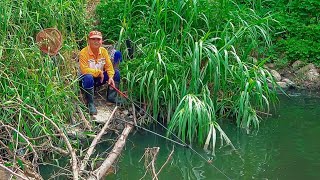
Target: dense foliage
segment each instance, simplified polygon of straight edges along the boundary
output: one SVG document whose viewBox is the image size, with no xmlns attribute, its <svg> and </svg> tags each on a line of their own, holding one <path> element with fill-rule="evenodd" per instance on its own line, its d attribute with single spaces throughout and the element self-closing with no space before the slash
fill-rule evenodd
<svg viewBox="0 0 320 180">
<path fill-rule="evenodd" d="M 115 1 L 105 0 L 96 8 L 100 23 L 98 27 L 106 36 L 107 41 L 117 41 L 117 47 L 127 54 L 125 42 L 129 39 L 135 43 L 135 59 L 127 62 L 122 67 L 126 89 L 131 97 L 138 97 L 138 100 L 144 102 L 155 117 L 161 118 L 168 123 L 170 130 L 176 132 L 183 140 L 203 142 L 212 123 L 219 130 L 218 120 L 235 119 L 238 126 L 248 129 L 252 126 L 258 127 L 259 121 L 258 110 L 268 110 L 270 103 L 276 99 L 274 90 L 267 87 L 269 83 L 274 85 L 271 75 L 263 67 L 265 60 L 261 60 L 257 63 L 253 61 L 251 55 L 256 54 L 259 47 L 267 47 L 271 42 L 269 35 L 269 24 L 272 17 L 268 14 L 259 16 L 249 3 L 226 0 L 215 1 L 207 0 L 186 0 L 182 1 L 168 0 L 161 1 L 155 0 L 151 1 L 137 0 L 119 0 Z"/>
<path fill-rule="evenodd" d="M 55 136 L 56 132 L 52 125 L 41 115 L 45 115 L 56 123 L 59 127 L 65 127 L 65 123 L 70 123 L 71 118 L 78 118 L 73 103 L 78 101 L 77 93 L 75 83 L 76 75 L 74 66 L 75 62 L 71 60 L 71 50 L 77 49 L 77 41 L 81 40 L 87 33 L 87 26 L 85 16 L 85 1 L 37 1 L 39 0 L 19 1 L 4 0 L 0 2 L 0 19 L 1 23 L 0 34 L 0 115 L 0 140 L 1 146 L 0 153 L 0 157 L 7 160 L 13 155 L 7 152 L 3 154 L 3 148 L 7 146 L 13 152 L 20 150 L 21 157 L 28 152 L 23 146 L 27 141 L 21 137 L 24 136 L 35 146 L 40 146 L 42 151 L 49 148 L 48 139 L 52 140 L 51 142 L 59 143 L 59 137 Z M 50 27 L 54 27 L 60 30 L 63 36 L 64 41 L 61 52 L 56 57 L 50 57 L 40 51 L 35 41 L 36 34 L 43 29 Z M 31 109 L 27 106 L 34 108 L 38 113 Z M 43 154 L 38 152 L 41 159 Z M 60 144 L 59 147 L 64 147 L 64 144 Z M 12 129 L 17 129 L 18 133 Z"/>
<path fill-rule="evenodd" d="M 264 2 L 265 11 L 271 11 L 276 12 L 274 18 L 280 23 L 274 23 L 274 32 L 273 39 L 274 43 L 272 49 L 270 53 L 271 57 L 279 64 L 284 64 L 292 62 L 298 60 L 306 62 L 312 62 L 319 65 L 320 61 L 320 17 L 319 13 L 320 9 L 320 1 L 316 0 L 294 0 L 290 1 L 286 0 L 280 0 L 278 1 L 272 1 Z"/>
<path fill-rule="evenodd" d="M 143 103 L 153 115 L 168 125 L 169 129 L 177 134 L 185 141 L 203 143 L 209 131 L 214 127 L 220 132 L 222 138 L 230 142 L 218 124 L 228 119 L 235 120 L 237 126 L 248 130 L 252 127 L 259 127 L 259 111 L 268 111 L 270 104 L 276 101 L 275 84 L 271 75 L 263 66 L 270 58 L 278 63 L 285 63 L 296 60 L 319 63 L 320 58 L 319 53 L 319 16 L 320 2 L 316 0 L 286 0 L 272 1 L 250 0 L 161 0 L 102 0 L 96 11 L 99 19 L 97 29 L 102 31 L 107 43 L 114 43 L 125 54 L 125 63 L 121 65 L 123 78 L 123 85 L 130 96 Z M 16 1 L 2 0 L 0 4 L 0 66 L 0 134 L 0 160 L 6 159 L 6 166 L 23 166 L 19 159 L 11 161 L 7 152 L 16 152 L 26 155 L 30 149 L 34 151 L 33 146 L 47 151 L 55 145 L 64 147 L 47 117 L 64 130 L 71 119 L 78 117 L 74 104 L 79 103 L 75 62 L 71 61 L 72 51 L 85 43 L 85 37 L 90 27 L 85 10 L 87 1 L 82 0 L 74 1 L 51 0 L 47 1 Z M 62 32 L 64 42 L 61 50 L 56 58 L 41 53 L 35 41 L 36 32 L 49 27 L 55 27 Z M 132 42 L 131 46 L 134 50 L 134 60 L 129 59 L 128 42 Z"/>
</svg>

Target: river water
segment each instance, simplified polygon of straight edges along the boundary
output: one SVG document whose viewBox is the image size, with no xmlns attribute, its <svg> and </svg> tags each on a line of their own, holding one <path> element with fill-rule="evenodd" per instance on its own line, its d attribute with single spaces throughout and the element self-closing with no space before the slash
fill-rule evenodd
<svg viewBox="0 0 320 180">
<path fill-rule="evenodd" d="M 235 124 L 229 121 L 219 122 L 222 128 L 231 140 L 236 150 L 232 150 L 231 146 L 220 146 L 219 137 L 216 147 L 216 156 L 213 156 L 211 152 L 206 152 L 199 146 L 193 144 L 193 148 L 197 153 L 188 148 L 182 147 L 152 134 L 142 131 L 136 131 L 134 135 L 130 135 L 124 150 L 120 158 L 116 168 L 117 172 L 108 176 L 107 179 L 116 180 L 135 180 L 143 177 L 146 171 L 144 164 L 144 158 L 139 162 L 146 148 L 150 147 L 161 147 L 155 163 L 156 172 L 161 167 L 174 147 L 174 152 L 172 158 L 169 162 L 162 170 L 158 176 L 160 180 L 182 180 L 213 179 L 217 180 L 230 179 L 264 179 L 305 180 L 320 179 L 320 144 L 318 139 L 320 136 L 320 94 L 299 93 L 295 92 L 289 93 L 290 97 L 280 95 L 280 102 L 275 111 L 271 112 L 273 116 L 263 117 L 258 131 L 254 131 L 249 134 L 235 126 Z M 53 171 L 52 166 L 42 166 L 41 174 L 48 178 Z M 111 144 L 99 144 L 99 151 L 103 152 Z M 144 179 L 152 179 L 149 172 Z M 207 157 L 212 160 L 211 164 L 206 162 Z"/>
<path fill-rule="evenodd" d="M 181 147 L 149 133 L 137 133 L 129 138 L 126 147 L 119 161 L 116 174 L 109 175 L 107 179 L 140 179 L 145 173 L 144 158 L 139 162 L 146 147 L 161 147 L 157 157 L 155 169 L 158 170 L 166 160 L 174 145 L 175 150 L 171 160 L 162 170 L 159 175 L 159 179 L 171 180 L 190 179 L 291 179 L 320 179 L 320 143 L 317 139 L 320 135 L 320 96 L 316 94 L 296 93 L 290 93 L 290 97 L 280 95 L 280 103 L 273 113 L 271 117 L 263 117 L 259 130 L 247 134 L 246 131 L 236 128 L 234 124 L 229 122 L 220 123 L 236 149 L 236 152 L 229 146 L 225 146 L 220 147 L 220 141 L 217 142 L 216 151 L 216 156 L 212 156 L 212 153 L 205 152 L 201 147 L 194 145 L 192 146 L 200 155 L 193 151 L 187 148 Z M 211 158 L 214 162 L 211 164 L 207 163 L 201 156 L 205 158 Z M 152 179 L 148 172 L 144 179 Z"/>
</svg>

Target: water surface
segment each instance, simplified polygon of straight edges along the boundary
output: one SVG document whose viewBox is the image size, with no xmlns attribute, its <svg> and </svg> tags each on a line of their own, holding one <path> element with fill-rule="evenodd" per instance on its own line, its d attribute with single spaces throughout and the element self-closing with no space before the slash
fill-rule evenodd
<svg viewBox="0 0 320 180">
<path fill-rule="evenodd" d="M 144 160 L 139 161 L 146 147 L 160 147 L 160 151 L 157 158 L 156 165 L 157 170 L 166 160 L 174 145 L 175 151 L 172 159 L 159 174 L 159 179 L 171 180 L 186 179 L 291 179 L 320 179 L 320 144 L 317 138 L 320 137 L 320 99 L 317 94 L 306 94 L 292 93 L 290 98 L 283 96 L 280 97 L 280 103 L 275 112 L 272 112 L 272 116 L 263 118 L 259 131 L 254 131 L 247 135 L 245 131 L 237 129 L 233 123 L 225 122 L 221 125 L 237 150 L 233 151 L 230 146 L 224 146 L 220 147 L 220 141 L 217 145 L 215 158 L 211 153 L 204 152 L 201 147 L 194 145 L 193 148 L 205 158 L 212 158 L 213 162 L 211 166 L 205 160 L 191 150 L 169 142 L 152 134 L 148 133 L 141 134 L 137 133 L 129 138 L 125 150 L 120 158 L 116 174 L 110 176 L 106 179 L 140 179 L 145 173 Z M 145 179 L 152 179 L 148 173 Z"/>
</svg>

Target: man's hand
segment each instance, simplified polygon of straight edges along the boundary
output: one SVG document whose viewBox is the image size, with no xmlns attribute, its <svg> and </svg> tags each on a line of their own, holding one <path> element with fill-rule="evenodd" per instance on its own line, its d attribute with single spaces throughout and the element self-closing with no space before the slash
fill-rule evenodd
<svg viewBox="0 0 320 180">
<path fill-rule="evenodd" d="M 114 78 L 109 78 L 108 83 L 110 85 L 113 87 L 115 87 L 115 83 L 113 79 Z"/>
<path fill-rule="evenodd" d="M 100 74 L 100 82 L 103 83 L 104 77 L 104 75 L 103 70 Z"/>
</svg>

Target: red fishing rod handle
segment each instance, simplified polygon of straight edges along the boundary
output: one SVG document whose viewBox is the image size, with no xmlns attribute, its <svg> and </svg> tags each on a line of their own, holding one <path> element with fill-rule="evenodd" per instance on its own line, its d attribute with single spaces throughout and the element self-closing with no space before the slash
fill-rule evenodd
<svg viewBox="0 0 320 180">
<path fill-rule="evenodd" d="M 127 99 L 128 99 L 127 95 L 126 95 L 114 86 L 110 84 L 109 85 L 113 88 L 121 95 Z"/>
</svg>

